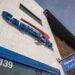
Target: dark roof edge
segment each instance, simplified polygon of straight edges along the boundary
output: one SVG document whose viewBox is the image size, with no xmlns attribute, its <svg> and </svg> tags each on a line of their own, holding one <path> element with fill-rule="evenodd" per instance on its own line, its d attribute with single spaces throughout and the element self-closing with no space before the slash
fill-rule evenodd
<svg viewBox="0 0 75 75">
<path fill-rule="evenodd" d="M 64 41 L 70 46 L 74 49 L 75 49 L 75 36 L 62 24 L 50 11 L 46 9 L 44 12 L 45 16 L 46 16 L 49 23 L 51 29 L 53 33 L 59 37 L 60 37 L 60 39 Z"/>
</svg>

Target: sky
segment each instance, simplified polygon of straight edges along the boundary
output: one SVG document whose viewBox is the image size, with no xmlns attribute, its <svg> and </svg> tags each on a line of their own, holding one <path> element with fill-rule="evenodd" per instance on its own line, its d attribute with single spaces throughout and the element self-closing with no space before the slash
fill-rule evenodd
<svg viewBox="0 0 75 75">
<path fill-rule="evenodd" d="M 44 9 L 48 9 L 61 23 L 75 36 L 75 0 L 36 0 Z"/>
</svg>

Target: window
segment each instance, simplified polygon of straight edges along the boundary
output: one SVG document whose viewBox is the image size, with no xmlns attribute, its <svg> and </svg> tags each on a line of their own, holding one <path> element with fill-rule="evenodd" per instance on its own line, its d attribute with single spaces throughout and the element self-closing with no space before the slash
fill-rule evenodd
<svg viewBox="0 0 75 75">
<path fill-rule="evenodd" d="M 42 23 L 40 19 L 36 16 L 29 10 L 24 6 L 25 5 L 20 4 L 20 9 L 27 14 L 37 22 L 42 25 Z"/>
<path fill-rule="evenodd" d="M 44 72 L 44 71 L 33 68 L 19 63 L 13 62 L 3 58 L 0 58 L 0 75 L 55 75 L 47 72 Z"/>
<path fill-rule="evenodd" d="M 54 74 L 46 72 L 42 72 L 42 75 L 54 75 Z"/>
<path fill-rule="evenodd" d="M 37 69 L 34 71 L 36 71 L 36 75 L 42 75 L 42 71 Z"/>
<path fill-rule="evenodd" d="M 2 64 L 4 65 L 0 65 L 0 75 L 36 75 L 35 69 L 27 66 L 25 66 L 19 63 L 13 62 L 11 63 L 13 63 L 13 67 L 11 68 L 5 66 L 10 64 L 7 63 L 10 61 L 2 58 L 0 58 L 0 64 L 4 63 Z"/>
</svg>

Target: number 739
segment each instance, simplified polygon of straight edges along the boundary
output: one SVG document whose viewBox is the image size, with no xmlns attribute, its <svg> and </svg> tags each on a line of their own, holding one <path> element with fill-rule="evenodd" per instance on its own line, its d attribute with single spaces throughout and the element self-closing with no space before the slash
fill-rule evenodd
<svg viewBox="0 0 75 75">
<path fill-rule="evenodd" d="M 6 68 L 13 68 L 13 62 L 0 58 L 0 66 L 2 66 Z"/>
</svg>

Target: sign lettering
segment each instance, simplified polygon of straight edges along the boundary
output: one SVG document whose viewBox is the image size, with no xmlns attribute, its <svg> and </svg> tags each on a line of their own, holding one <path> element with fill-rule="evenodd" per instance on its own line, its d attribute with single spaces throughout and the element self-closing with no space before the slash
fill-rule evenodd
<svg viewBox="0 0 75 75">
<path fill-rule="evenodd" d="M 65 72 L 69 71 L 73 69 L 75 69 L 75 53 L 66 58 L 60 61 L 60 63 L 62 66 Z"/>
<path fill-rule="evenodd" d="M 48 46 L 46 47 L 52 48 L 52 44 L 49 39 L 46 38 L 43 34 L 36 30 L 35 30 L 29 26 L 26 25 L 21 22 L 15 18 L 9 13 L 5 11 L 3 11 L 2 14 L 3 18 L 9 22 L 17 26 L 26 31 L 32 35 L 39 40 L 40 40 L 41 43 L 43 43 L 43 45 Z"/>
</svg>

